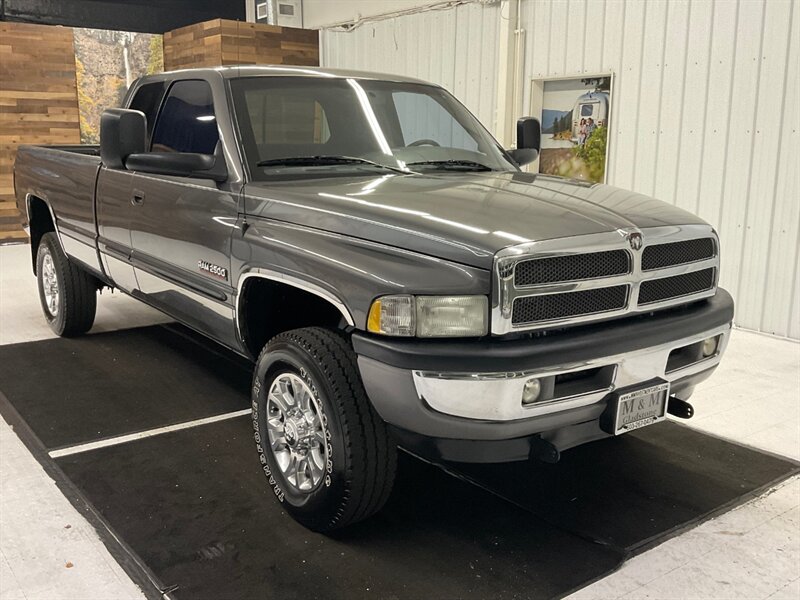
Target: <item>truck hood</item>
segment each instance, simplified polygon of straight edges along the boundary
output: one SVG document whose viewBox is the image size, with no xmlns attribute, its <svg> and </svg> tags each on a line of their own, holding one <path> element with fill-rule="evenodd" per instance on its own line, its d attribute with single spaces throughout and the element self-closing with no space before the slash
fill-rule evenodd
<svg viewBox="0 0 800 600">
<path fill-rule="evenodd" d="M 602 184 L 591 184 L 536 174 L 503 172 L 499 173 L 462 173 L 427 175 L 373 175 L 357 177 L 248 183 L 245 190 L 245 213 L 250 216 L 277 220 L 402 248 L 480 268 L 491 269 L 493 254 L 505 247 L 526 242 L 614 231 L 631 227 L 642 228 L 670 225 L 703 224 L 702 220 L 688 212 L 650 197 Z"/>
</svg>

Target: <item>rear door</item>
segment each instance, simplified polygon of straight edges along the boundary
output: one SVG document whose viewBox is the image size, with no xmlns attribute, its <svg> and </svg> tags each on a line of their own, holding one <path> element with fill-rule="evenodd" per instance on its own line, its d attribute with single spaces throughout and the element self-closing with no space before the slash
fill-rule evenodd
<svg viewBox="0 0 800 600">
<path fill-rule="evenodd" d="M 232 234 L 238 229 L 238 194 L 231 191 L 225 183 L 219 184 L 213 180 L 142 173 L 134 174 L 132 194 L 136 201 L 131 222 L 132 258 L 139 289 L 145 300 L 185 323 L 231 346 L 235 345 L 234 311 L 233 306 L 235 291 L 231 285 L 230 264 Z M 175 81 L 168 88 L 152 130 L 151 150 L 156 151 L 192 152 L 217 155 L 223 161 L 212 87 L 205 79 Z"/>
<path fill-rule="evenodd" d="M 129 171 L 110 169 L 103 167 L 99 174 L 96 190 L 97 202 L 98 243 L 103 269 L 117 287 L 129 293 L 134 292 L 138 287 L 131 258 L 132 250 L 130 227 L 131 195 L 133 174 Z"/>
</svg>

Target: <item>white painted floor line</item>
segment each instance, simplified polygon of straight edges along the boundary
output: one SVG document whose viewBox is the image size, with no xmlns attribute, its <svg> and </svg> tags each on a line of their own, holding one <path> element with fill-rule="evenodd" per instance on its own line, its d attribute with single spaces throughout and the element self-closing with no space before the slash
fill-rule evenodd
<svg viewBox="0 0 800 600">
<path fill-rule="evenodd" d="M 105 439 L 56 450 L 49 452 L 50 458 L 57 458 L 62 457 L 106 447 L 118 445 L 145 438 L 226 420 L 250 414 L 252 409 L 245 409 L 231 412 L 195 420 L 144 431 Z"/>
</svg>

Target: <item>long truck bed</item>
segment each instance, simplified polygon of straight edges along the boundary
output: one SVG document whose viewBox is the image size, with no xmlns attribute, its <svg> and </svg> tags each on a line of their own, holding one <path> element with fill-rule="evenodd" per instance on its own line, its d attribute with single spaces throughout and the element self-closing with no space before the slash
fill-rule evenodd
<svg viewBox="0 0 800 600">
<path fill-rule="evenodd" d="M 24 144 L 18 150 L 14 174 L 16 189 L 32 190 L 25 195 L 17 197 L 17 205 L 23 219 L 23 226 L 28 230 L 36 206 L 31 207 L 30 196 L 52 199 L 49 209 L 63 248 L 68 255 L 77 260 L 96 275 L 104 275 L 97 250 L 97 228 L 95 194 L 97 178 L 101 167 L 98 145 L 33 146 Z M 31 239 L 33 246 L 38 245 L 38 239 Z M 28 232 L 41 237 L 41 231 Z"/>
</svg>

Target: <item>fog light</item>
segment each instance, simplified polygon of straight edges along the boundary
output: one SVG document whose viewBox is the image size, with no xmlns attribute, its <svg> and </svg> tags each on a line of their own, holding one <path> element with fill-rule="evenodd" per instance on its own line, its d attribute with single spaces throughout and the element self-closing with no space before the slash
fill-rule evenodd
<svg viewBox="0 0 800 600">
<path fill-rule="evenodd" d="M 701 349 L 703 357 L 709 357 L 713 355 L 717 352 L 719 335 L 715 337 L 706 339 L 703 343 Z"/>
<path fill-rule="evenodd" d="M 529 404 L 535 402 L 539 397 L 541 390 L 541 384 L 539 379 L 529 379 L 524 385 L 522 393 L 522 404 Z"/>
</svg>

